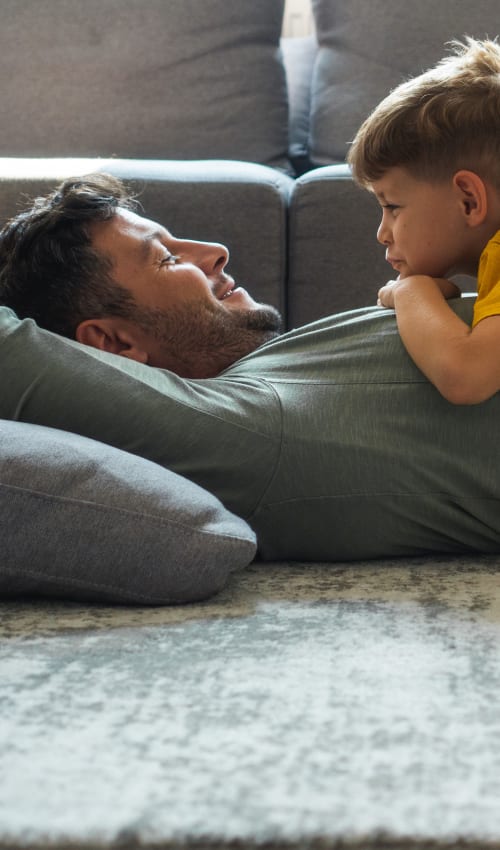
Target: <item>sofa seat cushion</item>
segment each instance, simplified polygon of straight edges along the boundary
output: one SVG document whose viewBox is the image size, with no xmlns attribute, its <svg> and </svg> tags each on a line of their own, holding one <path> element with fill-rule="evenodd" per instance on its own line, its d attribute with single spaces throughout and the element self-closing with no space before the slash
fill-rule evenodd
<svg viewBox="0 0 500 850">
<path fill-rule="evenodd" d="M 186 479 L 154 463 L 90 439 L 39 425 L 0 420 L 0 526 L 1 530 L 0 595 L 30 594 L 93 601 L 146 604 L 182 603 L 204 599 L 224 586 L 230 571 L 246 567 L 255 556 L 255 536 L 245 522 L 227 511 L 213 495 Z"/>
</svg>

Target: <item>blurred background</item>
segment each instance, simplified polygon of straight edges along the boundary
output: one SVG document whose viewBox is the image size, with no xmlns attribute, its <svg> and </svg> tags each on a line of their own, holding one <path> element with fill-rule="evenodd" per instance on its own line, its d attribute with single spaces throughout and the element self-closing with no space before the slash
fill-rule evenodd
<svg viewBox="0 0 500 850">
<path fill-rule="evenodd" d="M 283 37 L 298 37 L 312 34 L 314 30 L 313 19 L 311 5 L 311 0 L 286 0 L 283 24 Z"/>
</svg>

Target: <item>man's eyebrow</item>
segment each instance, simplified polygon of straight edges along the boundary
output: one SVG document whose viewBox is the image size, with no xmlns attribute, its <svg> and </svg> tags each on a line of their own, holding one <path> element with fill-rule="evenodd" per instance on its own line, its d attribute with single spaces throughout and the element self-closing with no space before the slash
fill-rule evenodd
<svg viewBox="0 0 500 850">
<path fill-rule="evenodd" d="M 154 251 L 153 243 L 158 240 L 164 239 L 164 231 L 157 230 L 153 232 L 148 233 L 141 242 L 141 257 L 144 262 L 146 262 L 150 260 Z"/>
</svg>

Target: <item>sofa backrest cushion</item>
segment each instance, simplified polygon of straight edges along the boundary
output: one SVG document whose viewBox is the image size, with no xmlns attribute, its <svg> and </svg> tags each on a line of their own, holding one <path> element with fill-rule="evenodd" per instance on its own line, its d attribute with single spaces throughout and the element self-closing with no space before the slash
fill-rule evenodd
<svg viewBox="0 0 500 850">
<path fill-rule="evenodd" d="M 310 157 L 317 166 L 344 161 L 349 144 L 361 123 L 382 98 L 400 82 L 425 70 L 436 63 L 446 53 L 446 43 L 470 35 L 478 38 L 495 37 L 500 31 L 498 0 L 476 0 L 473 4 L 457 0 L 420 0 L 414 3 L 403 3 L 397 0 L 312 0 L 319 47 L 313 73 L 311 104 Z"/>
<path fill-rule="evenodd" d="M 26 594 L 115 603 L 158 604 L 190 602 L 206 598 L 223 587 L 231 571 L 248 565 L 255 555 L 255 536 L 246 523 L 226 510 L 214 496 L 190 481 L 151 462 L 90 439 L 39 425 L 0 420 L 0 524 L 1 528 L 0 595 Z"/>
<path fill-rule="evenodd" d="M 2 127 L 0 155 L 33 156 L 108 156 L 175 159 L 238 159 L 285 167 L 287 163 L 287 98 L 285 72 L 279 47 L 284 0 L 256 0 L 232 3 L 223 0 L 68 0 L 4 0 L 0 33 L 0 69 L 3 82 L 0 100 Z"/>
</svg>

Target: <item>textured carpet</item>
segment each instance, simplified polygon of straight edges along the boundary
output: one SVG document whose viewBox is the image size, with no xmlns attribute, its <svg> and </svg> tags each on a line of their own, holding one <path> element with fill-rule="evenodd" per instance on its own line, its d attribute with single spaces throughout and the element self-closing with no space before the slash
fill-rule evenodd
<svg viewBox="0 0 500 850">
<path fill-rule="evenodd" d="M 340 848 L 500 847 L 500 556 L 466 559 L 425 559 L 344 565 L 259 564 L 234 577 L 225 591 L 208 603 L 176 608 L 115 608 L 37 601 L 2 601 L 0 609 L 0 847 L 201 847 L 250 846 Z"/>
</svg>

